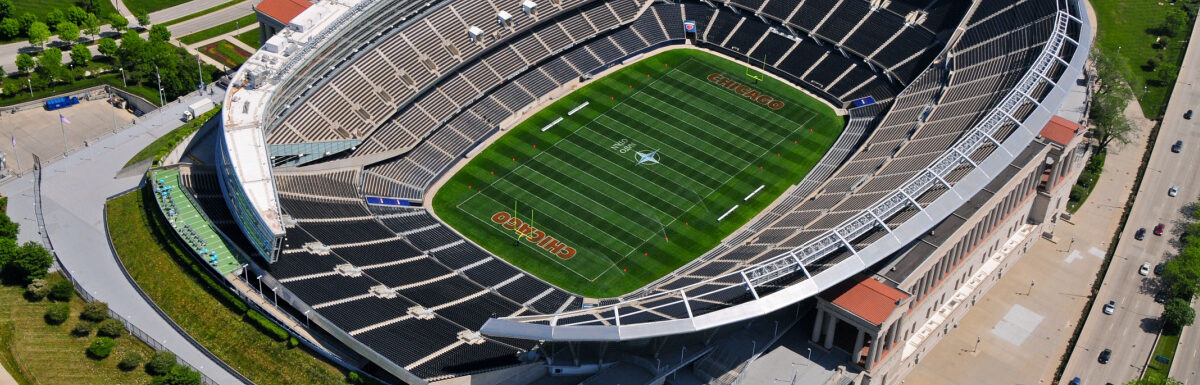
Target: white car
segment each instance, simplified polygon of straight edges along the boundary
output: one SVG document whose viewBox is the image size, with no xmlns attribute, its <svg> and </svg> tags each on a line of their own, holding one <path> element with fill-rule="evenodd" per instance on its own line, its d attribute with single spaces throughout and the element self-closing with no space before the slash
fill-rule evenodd
<svg viewBox="0 0 1200 385">
<path fill-rule="evenodd" d="M 1139 274 L 1145 276 L 1149 275 L 1149 274 L 1151 270 L 1151 266 L 1148 262 L 1144 262 L 1141 266 L 1138 271 Z"/>
<path fill-rule="evenodd" d="M 1110 300 L 1108 303 L 1103 306 L 1103 312 L 1108 315 L 1112 315 L 1114 313 L 1115 309 L 1115 301 Z"/>
<path fill-rule="evenodd" d="M 1173 186 L 1169 189 L 1168 194 L 1170 197 L 1174 197 L 1177 196 L 1179 188 L 1178 186 Z"/>
</svg>

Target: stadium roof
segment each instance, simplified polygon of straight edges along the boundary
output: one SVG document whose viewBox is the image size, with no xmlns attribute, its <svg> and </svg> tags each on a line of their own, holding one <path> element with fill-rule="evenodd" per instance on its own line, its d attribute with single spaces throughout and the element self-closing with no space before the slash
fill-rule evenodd
<svg viewBox="0 0 1200 385">
<path fill-rule="evenodd" d="M 1044 126 L 1039 135 L 1053 142 L 1062 146 L 1067 146 L 1078 133 L 1084 130 L 1084 126 L 1056 115 Z"/>
<path fill-rule="evenodd" d="M 861 276 L 844 281 L 836 287 L 821 294 L 823 298 L 875 325 L 881 325 L 901 301 L 911 296 L 867 276 Z"/>
<path fill-rule="evenodd" d="M 284 24 L 288 24 L 294 18 L 302 12 L 312 6 L 311 2 L 307 0 L 263 0 L 254 8 L 259 12 Z"/>
</svg>

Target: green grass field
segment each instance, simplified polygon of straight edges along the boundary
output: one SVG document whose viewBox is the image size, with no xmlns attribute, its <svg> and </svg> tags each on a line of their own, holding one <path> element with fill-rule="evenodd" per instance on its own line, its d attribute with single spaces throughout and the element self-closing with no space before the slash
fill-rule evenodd
<svg viewBox="0 0 1200 385">
<path fill-rule="evenodd" d="M 715 246 L 721 239 L 738 229 L 793 184 L 798 183 L 831 146 L 845 125 L 832 109 L 791 86 L 768 77 L 756 84 L 739 64 L 696 50 L 673 50 L 647 58 L 586 85 L 527 119 L 476 157 L 441 188 L 433 202 L 437 215 L 479 244 L 521 268 L 563 288 L 586 296 L 605 297 L 627 293 L 680 267 Z M 710 81 L 710 74 L 723 75 L 784 103 L 777 110 Z M 494 222 L 494 214 L 515 212 L 517 219 L 542 232 L 517 243 L 517 232 Z M 553 248 L 548 236 L 573 249 Z M 641 157 L 652 153 L 655 162 L 640 162 Z M 544 132 L 543 127 L 561 117 L 561 121 Z M 568 116 L 569 111 L 587 102 L 587 106 Z"/>
<path fill-rule="evenodd" d="M 149 13 L 184 3 L 191 0 L 119 0 L 124 2 L 125 6 L 133 13 L 144 12 Z M 137 21 L 130 19 L 131 24 Z"/>
<path fill-rule="evenodd" d="M 1179 27 L 1179 31 L 1174 38 L 1164 38 L 1166 44 L 1164 49 L 1158 49 L 1154 47 L 1157 37 L 1148 32 L 1154 28 L 1163 25 L 1166 15 L 1183 7 L 1183 2 L 1163 2 L 1124 0 L 1095 0 L 1091 3 L 1097 15 L 1098 31 L 1096 43 L 1105 54 L 1117 57 L 1124 65 L 1123 72 L 1143 110 L 1145 117 L 1155 119 L 1161 116 L 1171 89 L 1171 85 L 1161 86 L 1154 84 L 1151 80 L 1158 76 L 1154 71 L 1147 71 L 1143 67 L 1151 57 L 1161 63 L 1170 63 L 1177 66 L 1181 62 L 1191 30 L 1191 23 Z M 1175 74 L 1173 70 L 1172 82 Z"/>
</svg>

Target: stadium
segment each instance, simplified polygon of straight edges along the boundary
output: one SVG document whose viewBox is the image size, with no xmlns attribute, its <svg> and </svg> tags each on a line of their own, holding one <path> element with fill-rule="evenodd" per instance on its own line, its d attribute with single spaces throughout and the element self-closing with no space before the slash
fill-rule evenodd
<svg viewBox="0 0 1200 385">
<path fill-rule="evenodd" d="M 408 383 L 736 383 L 754 358 L 801 329 L 809 360 L 836 363 L 806 374 L 803 383 L 896 384 L 1036 238 L 1050 234 L 1088 149 L 1081 126 L 1053 115 L 1082 74 L 1091 43 L 1090 24 L 1082 0 L 790 0 L 671 1 L 657 0 L 338 0 L 321 0 L 300 12 L 233 76 L 221 114 L 220 162 L 214 174 L 181 172 L 180 181 L 199 196 L 221 196 L 204 209 L 254 259 L 210 265 L 245 282 L 346 348 L 336 359 L 388 381 Z"/>
</svg>

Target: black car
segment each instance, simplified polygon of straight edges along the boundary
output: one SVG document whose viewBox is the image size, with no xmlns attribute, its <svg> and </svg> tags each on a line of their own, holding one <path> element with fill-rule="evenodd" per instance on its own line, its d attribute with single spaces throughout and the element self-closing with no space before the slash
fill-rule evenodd
<svg viewBox="0 0 1200 385">
<path fill-rule="evenodd" d="M 1111 349 L 1104 349 L 1100 354 L 1098 359 L 1099 363 L 1103 364 L 1107 364 L 1109 361 L 1111 357 L 1111 353 L 1112 353 Z"/>
<path fill-rule="evenodd" d="M 1174 153 L 1180 153 L 1182 150 L 1183 144 L 1182 140 L 1177 140 L 1172 147 L 1171 150 Z"/>
<path fill-rule="evenodd" d="M 1191 110 L 1187 110 L 1183 116 L 1185 119 L 1190 120 L 1192 116 L 1193 111 Z"/>
<path fill-rule="evenodd" d="M 1165 263 L 1159 262 L 1154 268 L 1154 274 L 1157 275 L 1161 276 L 1163 272 L 1165 265 Z"/>
<path fill-rule="evenodd" d="M 1156 293 L 1154 297 L 1154 301 L 1161 304 L 1165 303 L 1168 298 L 1168 294 L 1165 290 L 1161 290 Z"/>
<path fill-rule="evenodd" d="M 1139 240 L 1143 240 L 1145 236 L 1146 230 L 1145 228 L 1139 228 L 1135 233 L 1135 239 L 1141 241 Z"/>
</svg>

